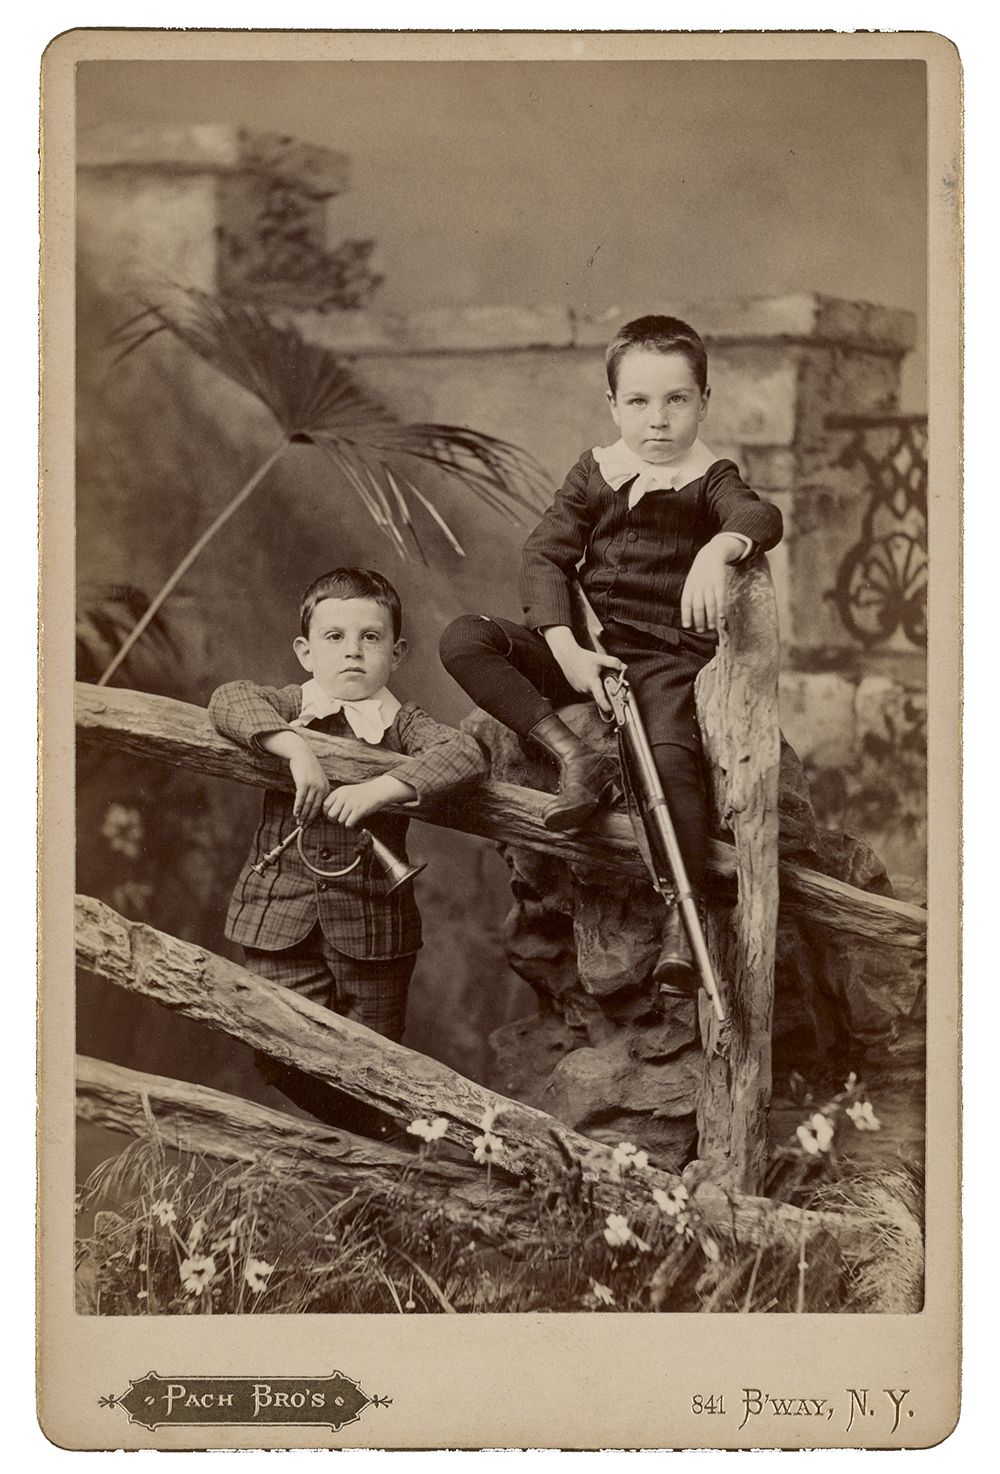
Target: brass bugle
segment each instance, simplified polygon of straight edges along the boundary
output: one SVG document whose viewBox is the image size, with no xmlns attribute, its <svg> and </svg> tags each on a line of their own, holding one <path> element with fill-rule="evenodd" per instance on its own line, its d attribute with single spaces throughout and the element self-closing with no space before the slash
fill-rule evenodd
<svg viewBox="0 0 1000 1474">
<path fill-rule="evenodd" d="M 425 863 L 413 865 L 397 857 L 391 849 L 367 830 L 363 830 L 371 839 L 371 847 L 375 858 L 385 871 L 386 893 L 391 893 L 420 873 L 425 867 Z"/>
<path fill-rule="evenodd" d="M 352 872 L 360 863 L 365 849 L 371 849 L 376 860 L 385 872 L 387 895 L 415 877 L 425 868 L 425 864 L 413 865 L 401 859 L 369 830 L 363 828 L 358 832 L 359 842 L 358 852 L 349 865 L 337 870 L 323 870 L 313 864 L 304 853 L 303 840 L 306 826 L 300 824 L 250 868 L 261 876 L 293 842 L 297 845 L 300 857 L 308 870 L 323 878 L 337 878 Z"/>
</svg>

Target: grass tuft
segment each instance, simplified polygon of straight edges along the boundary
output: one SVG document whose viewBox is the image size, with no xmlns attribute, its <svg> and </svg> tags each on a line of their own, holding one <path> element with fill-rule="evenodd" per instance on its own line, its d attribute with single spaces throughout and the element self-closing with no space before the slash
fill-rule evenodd
<svg viewBox="0 0 1000 1474">
<path fill-rule="evenodd" d="M 413 1164 L 400 1169 L 399 1185 L 359 1180 L 350 1192 L 316 1189 L 262 1160 L 229 1166 L 167 1149 L 151 1114 L 141 1137 L 94 1171 L 82 1190 L 78 1207 L 94 1215 L 92 1232 L 79 1236 L 77 1250 L 78 1310 L 94 1314 L 465 1313 L 603 1311 L 699 1313 L 910 1312 L 921 1308 L 923 1259 L 919 1184 L 902 1170 L 880 1175 L 851 1173 L 833 1151 L 836 1132 L 874 1119 L 854 1078 L 842 1094 L 812 1113 L 775 1160 L 786 1200 L 870 1217 L 875 1250 L 864 1263 L 847 1263 L 832 1232 L 812 1229 L 799 1245 L 777 1236 L 763 1247 L 708 1225 L 685 1187 L 650 1188 L 646 1207 L 635 1210 L 635 1187 L 646 1171 L 645 1154 L 625 1142 L 616 1149 L 621 1181 L 629 1174 L 631 1210 L 623 1193 L 619 1213 L 596 1208 L 582 1185 L 582 1164 L 515 1192 L 495 1167 L 494 1194 L 464 1219 L 448 1213 L 434 1200 L 430 1181 L 422 1194 L 415 1191 L 438 1146 L 432 1122 L 415 1122 L 425 1139 Z M 827 1139 L 820 1117 L 833 1124 Z"/>
</svg>

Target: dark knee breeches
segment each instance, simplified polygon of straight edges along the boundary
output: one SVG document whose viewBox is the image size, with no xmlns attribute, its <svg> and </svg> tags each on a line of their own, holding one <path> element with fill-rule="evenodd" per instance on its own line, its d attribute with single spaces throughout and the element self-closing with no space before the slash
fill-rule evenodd
<svg viewBox="0 0 1000 1474">
<path fill-rule="evenodd" d="M 707 799 L 700 754 L 675 744 L 655 744 L 652 750 L 690 883 L 696 889 L 700 889 L 703 881 L 708 844 Z"/>
<path fill-rule="evenodd" d="M 557 707 L 584 699 L 569 686 L 541 634 L 510 621 L 479 615 L 464 615 L 447 627 L 440 641 L 440 657 L 446 670 L 480 707 L 522 737 L 527 735 L 533 727 Z"/>
<path fill-rule="evenodd" d="M 608 650 L 635 668 L 641 709 L 689 878 L 694 887 L 701 886 L 707 852 L 707 802 L 693 702 L 693 682 L 698 670 L 713 651 L 713 642 L 683 635 L 683 644 L 671 650 L 632 644 L 619 627 L 608 631 Z M 464 615 L 445 628 L 439 651 L 445 668 L 478 706 L 522 737 L 557 708 L 587 700 L 569 686 L 541 634 L 506 620 L 479 615 Z"/>
</svg>

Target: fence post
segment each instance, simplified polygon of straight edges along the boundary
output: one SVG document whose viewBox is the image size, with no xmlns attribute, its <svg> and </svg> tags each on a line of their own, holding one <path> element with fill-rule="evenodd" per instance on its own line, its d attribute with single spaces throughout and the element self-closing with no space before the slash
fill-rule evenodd
<svg viewBox="0 0 1000 1474">
<path fill-rule="evenodd" d="M 767 1115 L 771 1091 L 771 1040 L 778 899 L 778 790 L 780 739 L 778 717 L 778 629 L 774 591 L 765 560 L 759 557 L 746 566 L 731 569 L 726 615 L 716 656 L 697 679 L 696 698 L 705 752 L 709 764 L 717 825 L 733 834 L 739 892 L 734 912 L 714 907 L 709 919 L 708 940 L 718 975 L 726 984 L 729 1019 L 720 1027 L 705 999 L 701 1003 L 701 1029 L 706 1053 L 698 1106 L 699 1160 L 713 1180 L 742 1192 L 758 1192 L 762 1186 L 767 1156 Z"/>
</svg>

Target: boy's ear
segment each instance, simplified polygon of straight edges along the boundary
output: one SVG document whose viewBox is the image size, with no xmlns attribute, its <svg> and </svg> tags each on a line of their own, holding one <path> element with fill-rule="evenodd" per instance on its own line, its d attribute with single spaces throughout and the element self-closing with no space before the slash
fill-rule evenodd
<svg viewBox="0 0 1000 1474">
<path fill-rule="evenodd" d="M 401 637 L 395 643 L 393 647 L 392 669 L 396 668 L 402 660 L 406 654 L 408 649 L 408 643 L 406 639 Z"/>
<path fill-rule="evenodd" d="M 711 387 L 707 385 L 702 395 L 699 416 L 699 420 L 703 420 L 708 410 L 711 391 Z"/>
<path fill-rule="evenodd" d="M 617 405 L 615 393 L 609 388 L 606 392 L 610 412 L 616 427 L 620 428 L 620 414 Z"/>
<path fill-rule="evenodd" d="M 293 649 L 303 669 L 310 673 L 312 672 L 312 659 L 308 640 L 304 637 L 300 635 L 293 641 Z"/>
</svg>

